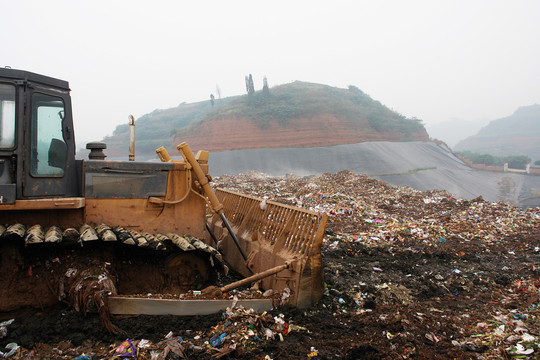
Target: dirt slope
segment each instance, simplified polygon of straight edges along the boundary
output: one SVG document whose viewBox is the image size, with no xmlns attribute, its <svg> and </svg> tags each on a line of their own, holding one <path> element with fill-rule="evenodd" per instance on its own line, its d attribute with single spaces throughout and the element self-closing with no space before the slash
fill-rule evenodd
<svg viewBox="0 0 540 360">
<path fill-rule="evenodd" d="M 340 119 L 333 115 L 321 114 L 310 118 L 300 118 L 285 124 L 275 121 L 270 121 L 263 125 L 247 118 L 225 117 L 201 123 L 187 133 L 175 139 L 173 143 L 187 142 L 193 149 L 203 149 L 211 151 L 219 151 L 241 149 L 304 147 L 330 146 L 344 144 L 351 144 L 369 141 L 402 141 L 406 140 L 423 141 L 428 140 L 428 133 L 424 129 L 407 137 L 397 132 L 388 132 L 364 131 L 360 130 L 362 124 L 353 126 L 345 120 Z M 362 121 L 366 123 L 364 128 L 369 129 L 366 121 Z"/>
</svg>

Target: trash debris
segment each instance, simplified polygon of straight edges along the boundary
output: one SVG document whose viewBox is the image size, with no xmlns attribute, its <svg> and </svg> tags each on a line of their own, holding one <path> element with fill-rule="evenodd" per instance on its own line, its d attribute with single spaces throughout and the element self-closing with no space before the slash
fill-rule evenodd
<svg viewBox="0 0 540 360">
<path fill-rule="evenodd" d="M 136 355 L 137 351 L 135 347 L 130 340 L 131 339 L 126 339 L 116 350 L 115 352 L 116 356 L 121 357 L 132 357 Z"/>
<path fill-rule="evenodd" d="M 92 358 L 93 354 L 84 354 L 83 352 L 83 354 L 74 358 L 73 360 L 92 360 Z"/>
<path fill-rule="evenodd" d="M 438 343 L 440 340 L 437 336 L 432 333 L 428 333 L 424 335 L 426 336 L 425 337 L 429 340 L 435 343 Z"/>
<path fill-rule="evenodd" d="M 172 352 L 173 353 L 182 359 L 186 358 L 185 352 L 184 354 L 185 348 L 179 343 L 181 342 L 176 341 L 173 339 L 167 339 L 169 340 L 165 340 L 165 347 L 156 359 L 159 360 L 164 360 L 167 358 L 168 354 Z"/>
<path fill-rule="evenodd" d="M 12 324 L 15 320 L 16 319 L 11 319 L 6 321 L 0 322 L 0 339 L 1 339 L 7 336 L 8 332 L 8 326 Z"/>
<path fill-rule="evenodd" d="M 525 348 L 522 344 L 518 344 L 515 346 L 515 350 L 511 351 L 511 353 L 513 353 L 517 355 L 529 355 L 535 352 L 533 348 Z"/>
<path fill-rule="evenodd" d="M 129 337 L 140 359 L 227 358 L 281 358 L 288 350 L 292 357 L 381 358 L 392 356 L 399 358 L 469 358 L 499 359 L 510 358 L 532 359 L 538 354 L 540 303 L 540 215 L 539 208 L 519 209 L 502 202 L 491 203 L 480 199 L 458 199 L 443 191 L 424 191 L 392 186 L 365 176 L 344 171 L 315 177 L 294 176 L 272 177 L 257 173 L 242 174 L 233 177 L 223 176 L 215 179 L 216 185 L 256 196 L 324 212 L 329 216 L 322 248 L 324 279 L 320 289 L 325 294 L 315 307 L 303 309 L 281 307 L 262 313 L 238 306 L 239 299 L 251 296 L 273 296 L 278 302 L 293 295 L 289 288 L 280 293 L 271 289 L 239 289 L 226 294 L 231 306 L 221 314 L 187 319 L 165 318 L 158 320 L 128 318 L 118 320 L 124 329 L 130 330 L 132 324 L 140 324 L 132 330 L 147 329 L 140 340 Z M 77 343 L 37 345 L 35 341 L 23 345 L 23 318 L 7 326 L 6 342 L 16 342 L 21 345 L 15 358 L 67 358 L 96 353 L 95 359 L 110 358 L 122 344 L 104 345 L 102 339 L 94 332 L 90 315 L 80 321 L 86 330 Z M 50 342 L 53 337 L 44 332 L 34 338 Z M 71 280 L 82 275 L 71 264 Z M 54 325 L 60 329 L 66 322 L 62 314 Z M 103 272 L 96 272 L 90 282 L 100 285 L 99 276 Z M 32 277 L 37 279 L 40 269 L 38 264 L 32 268 Z M 128 342 L 122 353 L 134 353 Z M 254 202 L 254 209 L 259 212 L 261 202 Z M 66 279 L 65 293 L 71 290 Z M 176 298 L 182 298 L 183 294 L 172 294 Z"/>
<path fill-rule="evenodd" d="M 5 347 L 3 351 L 0 351 L 0 357 L 7 358 L 11 357 L 19 348 L 20 347 L 16 344 L 18 343 L 8 343 Z"/>
<path fill-rule="evenodd" d="M 226 333 L 222 333 L 222 334 L 216 337 L 211 338 L 210 341 L 210 345 L 213 347 L 218 347 L 222 344 L 223 340 L 227 335 Z"/>
<path fill-rule="evenodd" d="M 315 357 L 319 356 L 318 355 L 318 350 L 313 347 L 313 345 L 310 349 L 310 351 L 307 355 L 308 358 Z"/>
<path fill-rule="evenodd" d="M 143 349 L 148 348 L 150 347 L 151 343 L 149 340 L 141 339 L 137 345 L 137 348 Z"/>
</svg>

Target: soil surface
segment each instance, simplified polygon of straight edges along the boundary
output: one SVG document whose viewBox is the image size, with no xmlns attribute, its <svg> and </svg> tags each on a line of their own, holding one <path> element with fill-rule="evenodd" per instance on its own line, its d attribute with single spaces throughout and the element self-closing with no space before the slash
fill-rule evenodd
<svg viewBox="0 0 540 360">
<path fill-rule="evenodd" d="M 344 144 L 353 144 L 361 142 L 380 141 L 428 141 L 429 137 L 424 127 L 406 137 L 400 132 L 380 132 L 366 129 L 372 129 L 367 119 L 358 119 L 358 123 L 354 124 L 345 119 L 328 114 L 321 114 L 308 118 L 297 118 L 285 124 L 275 121 L 269 121 L 263 125 L 251 119 L 234 117 L 222 117 L 203 122 L 181 133 L 171 144 L 177 144 L 183 141 L 187 142 L 194 149 L 204 149 L 210 151 L 222 151 L 238 149 L 249 149 L 330 146 Z M 174 146 L 171 150 L 176 150 Z"/>
<path fill-rule="evenodd" d="M 222 314 L 194 317 L 115 317 L 112 322 L 127 333 L 113 336 L 105 331 L 98 315 L 84 314 L 63 306 L 1 315 L 3 320 L 15 319 L 11 324 L 0 326 L 0 349 L 12 342 L 20 346 L 11 357 L 15 359 L 71 359 L 84 354 L 91 359 L 109 359 L 122 354 L 129 354 L 126 358 L 153 359 L 307 359 L 540 359 L 539 289 L 540 285 L 540 208 L 520 209 L 501 203 L 489 203 L 480 198 L 462 201 L 443 191 L 421 191 L 397 187 L 346 171 L 338 173 L 306 178 L 292 176 L 271 177 L 258 173 L 243 174 L 233 177 L 223 176 L 213 181 L 218 186 L 324 212 L 330 215 L 323 246 L 326 293 L 314 308 L 302 309 L 283 307 L 261 314 L 240 308 L 233 308 Z"/>
</svg>

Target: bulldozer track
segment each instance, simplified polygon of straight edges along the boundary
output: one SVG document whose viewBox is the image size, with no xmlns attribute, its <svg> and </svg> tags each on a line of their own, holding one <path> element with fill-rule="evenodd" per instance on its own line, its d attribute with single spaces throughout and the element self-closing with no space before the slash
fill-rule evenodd
<svg viewBox="0 0 540 360">
<path fill-rule="evenodd" d="M 195 237 L 171 233 L 163 234 L 142 232 L 117 226 L 83 224 L 82 226 L 62 228 L 58 226 L 45 227 L 39 224 L 30 225 L 15 223 L 0 226 L 0 271 L 5 275 L 1 281 L 6 290 L 0 302 L 0 312 L 16 310 L 23 307 L 44 308 L 60 301 L 73 306 L 76 310 L 105 312 L 105 321 L 108 310 L 103 296 L 121 294 L 133 296 L 150 293 L 179 294 L 191 289 L 202 288 L 222 274 L 227 276 L 229 268 L 219 251 Z"/>
<path fill-rule="evenodd" d="M 18 223 L 5 226 L 0 224 L 0 240 L 13 239 L 23 241 L 25 246 L 35 246 L 39 244 L 54 244 L 87 246 L 97 241 L 122 243 L 127 246 L 134 246 L 150 250 L 163 251 L 179 250 L 184 253 L 193 251 L 208 254 L 212 266 L 219 264 L 225 271 L 229 270 L 223 263 L 223 258 L 219 251 L 194 237 L 172 233 L 162 234 L 151 234 L 147 232 L 140 232 L 118 226 L 110 227 L 104 223 L 94 227 L 86 223 L 79 227 L 69 227 L 63 229 L 57 226 L 51 226 L 45 229 L 39 224 L 28 226 Z"/>
</svg>

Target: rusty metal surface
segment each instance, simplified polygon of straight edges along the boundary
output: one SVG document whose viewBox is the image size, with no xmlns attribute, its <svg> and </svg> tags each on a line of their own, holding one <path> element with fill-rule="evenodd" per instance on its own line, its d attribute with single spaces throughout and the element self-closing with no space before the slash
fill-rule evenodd
<svg viewBox="0 0 540 360">
<path fill-rule="evenodd" d="M 264 211 L 260 205 L 263 199 L 223 189 L 217 189 L 216 194 L 224 206 L 224 211 L 230 221 L 242 232 L 257 233 L 262 235 L 266 241 L 273 245 L 277 243 L 289 251 L 308 256 L 313 246 L 320 246 L 323 238 L 316 236 L 323 215 L 316 212 L 271 201 L 266 201 L 266 206 Z"/>
<path fill-rule="evenodd" d="M 247 261 L 243 260 L 235 249 L 227 232 L 223 230 L 224 225 L 217 215 L 212 218 L 211 223 L 212 229 L 221 244 L 220 249 L 228 262 L 232 264 L 235 269 L 247 277 L 251 274 L 247 271 L 243 271 L 247 266 L 252 273 L 259 273 L 294 260 L 294 265 L 274 276 L 261 280 L 262 289 L 272 289 L 276 291 L 290 291 L 289 303 L 301 307 L 311 306 L 319 300 L 324 290 L 323 283 L 321 253 L 322 240 L 326 223 L 326 215 L 312 211 L 270 201 L 265 201 L 265 206 L 261 206 L 263 199 L 223 189 L 217 189 L 216 194 L 219 200 L 224 206 L 224 212 L 231 223 L 245 252 L 249 254 Z"/>
<path fill-rule="evenodd" d="M 24 200 L 17 200 L 14 204 L 10 204 L 0 205 L 0 211 L 13 210 L 23 210 L 56 209 L 79 209 L 85 207 L 85 198 L 77 197 L 73 197 L 69 198 L 54 198 L 46 199 Z"/>
<path fill-rule="evenodd" d="M 124 315 L 174 315 L 183 316 L 206 315 L 220 312 L 233 305 L 233 300 L 179 300 L 140 298 L 114 297 L 108 297 L 109 302 L 109 306 L 111 314 Z M 273 299 L 245 299 L 237 301 L 236 306 L 242 306 L 246 308 L 252 308 L 260 312 L 267 311 L 274 307 Z"/>
<path fill-rule="evenodd" d="M 182 234 L 189 234 L 196 237 L 204 238 L 207 236 L 205 228 L 205 204 L 203 200 L 195 196 L 188 196 L 182 203 L 175 205 L 153 205 L 149 203 L 147 199 L 87 199 L 87 201 L 85 221 L 93 225 L 97 225 L 105 222 L 111 226 L 122 226 L 129 230 L 135 230 L 140 232 L 161 233 L 165 234 L 171 232 Z"/>
<path fill-rule="evenodd" d="M 0 218 L 2 219 L 2 223 L 6 224 L 19 222 L 27 225 L 40 224 L 44 227 L 49 227 L 54 225 L 62 227 L 79 226 L 85 222 L 84 217 L 84 208 L 74 209 L 53 209 L 48 208 L 46 209 L 25 209 L 5 211 L 0 211 Z"/>
</svg>

